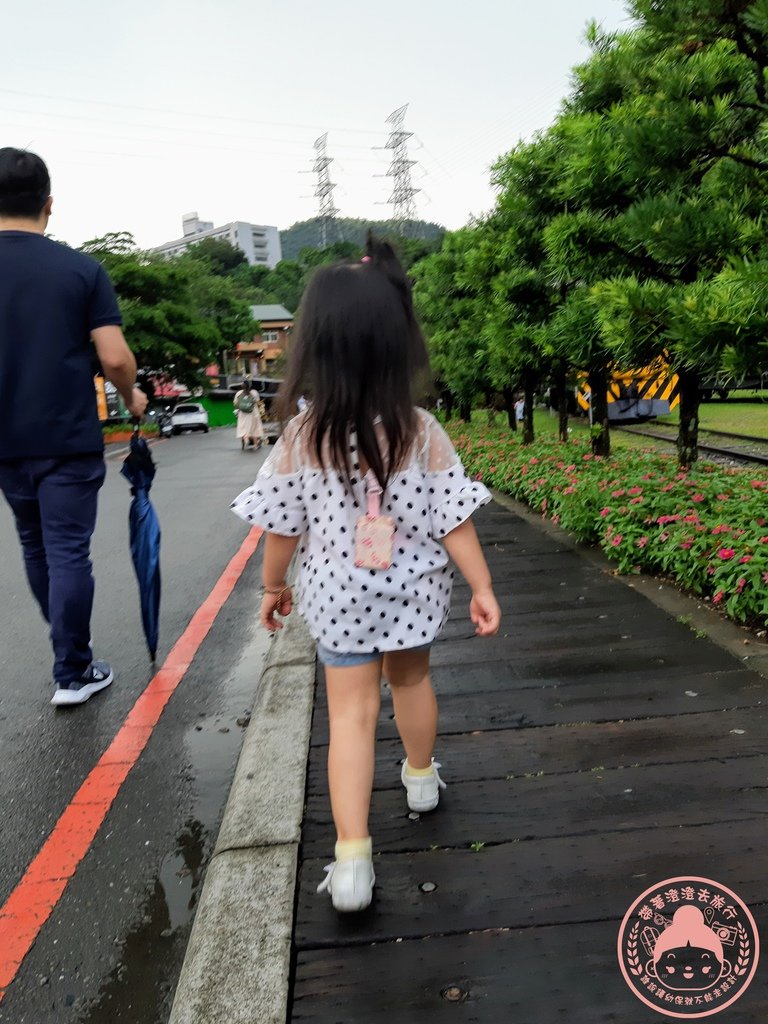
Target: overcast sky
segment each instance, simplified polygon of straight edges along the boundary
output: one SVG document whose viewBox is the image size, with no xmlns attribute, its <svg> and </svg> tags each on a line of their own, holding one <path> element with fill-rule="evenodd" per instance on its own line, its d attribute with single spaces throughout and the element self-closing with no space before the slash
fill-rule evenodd
<svg viewBox="0 0 768 1024">
<path fill-rule="evenodd" d="M 311 167 L 314 139 L 327 130 L 337 206 L 344 215 L 376 219 L 388 216 L 389 179 L 375 176 L 387 170 L 386 118 L 396 107 L 408 103 L 406 128 L 410 131 L 418 216 L 454 228 L 493 205 L 488 166 L 515 142 L 551 122 L 568 87 L 570 68 L 585 57 L 584 29 L 593 17 L 610 29 L 627 26 L 623 0 L 384 0 L 345 0 L 140 0 L 112 5 L 101 0 L 40 0 L 6 5 L 0 38 L 0 144 L 31 148 L 45 158 L 51 171 L 55 203 L 50 232 L 73 245 L 110 231 L 129 230 L 144 248 L 181 236 L 181 215 L 192 210 L 217 225 L 236 219 L 286 227 L 315 213 Z"/>
</svg>

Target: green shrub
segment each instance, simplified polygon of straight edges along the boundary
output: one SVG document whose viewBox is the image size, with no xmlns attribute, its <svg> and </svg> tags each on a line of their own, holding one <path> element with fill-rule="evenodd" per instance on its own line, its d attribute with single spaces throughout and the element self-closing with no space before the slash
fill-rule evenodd
<svg viewBox="0 0 768 1024">
<path fill-rule="evenodd" d="M 469 474 L 525 503 L 574 534 L 580 541 L 599 544 L 623 573 L 641 570 L 666 576 L 723 608 L 734 619 L 768 625 L 768 473 L 749 468 L 732 469 L 712 463 L 700 463 L 689 472 L 680 472 L 675 458 L 647 450 L 623 451 L 608 459 L 592 456 L 587 443 L 544 440 L 525 447 L 505 429 L 449 423 L 448 429 Z"/>
</svg>

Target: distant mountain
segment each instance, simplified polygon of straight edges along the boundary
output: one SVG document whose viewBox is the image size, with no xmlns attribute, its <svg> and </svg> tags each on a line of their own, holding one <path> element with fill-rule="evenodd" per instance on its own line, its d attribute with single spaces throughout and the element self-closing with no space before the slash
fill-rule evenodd
<svg viewBox="0 0 768 1024">
<path fill-rule="evenodd" d="M 322 248 L 321 221 L 316 218 L 296 223 L 289 228 L 280 231 L 283 260 L 295 260 L 302 248 Z M 362 245 L 369 228 L 382 235 L 389 235 L 393 233 L 392 221 L 372 221 L 349 218 L 340 218 L 335 222 L 339 233 L 339 237 L 328 237 L 328 243 L 347 241 Z M 408 224 L 406 233 L 408 237 L 427 240 L 439 239 L 445 231 L 444 227 L 432 222 L 414 221 Z"/>
</svg>

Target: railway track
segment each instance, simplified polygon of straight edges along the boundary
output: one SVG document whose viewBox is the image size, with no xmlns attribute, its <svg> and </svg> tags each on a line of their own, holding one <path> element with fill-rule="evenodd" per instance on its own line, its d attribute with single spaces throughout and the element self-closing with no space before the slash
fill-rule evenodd
<svg viewBox="0 0 768 1024">
<path fill-rule="evenodd" d="M 753 436 L 714 430 L 700 430 L 699 435 L 727 438 L 743 443 L 736 447 L 724 447 L 699 440 L 699 451 L 708 453 L 716 458 L 751 464 L 768 466 L 768 439 Z M 615 426 L 611 428 L 623 432 L 649 438 L 675 446 L 676 440 L 676 431 L 664 433 L 660 426 L 651 431 L 625 426 Z"/>
</svg>

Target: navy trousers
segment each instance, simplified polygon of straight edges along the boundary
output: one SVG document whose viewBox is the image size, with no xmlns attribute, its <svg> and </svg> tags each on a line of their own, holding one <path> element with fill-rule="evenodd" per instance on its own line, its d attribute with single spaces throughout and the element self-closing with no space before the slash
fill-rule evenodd
<svg viewBox="0 0 768 1024">
<path fill-rule="evenodd" d="M 54 657 L 53 677 L 57 685 L 65 686 L 79 679 L 91 663 L 90 626 L 94 589 L 89 547 L 96 520 L 98 493 L 106 476 L 103 456 L 94 454 L 61 458 L 34 458 L 0 462 L 0 487 L 14 515 L 30 587 L 50 628 Z"/>
</svg>

